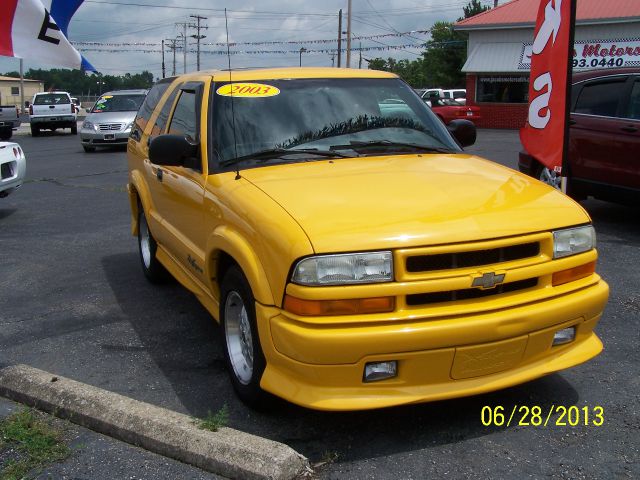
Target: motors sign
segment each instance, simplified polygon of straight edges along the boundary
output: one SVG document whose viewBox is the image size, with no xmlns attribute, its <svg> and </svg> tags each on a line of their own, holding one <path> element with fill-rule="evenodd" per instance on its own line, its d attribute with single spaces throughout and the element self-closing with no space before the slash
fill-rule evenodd
<svg viewBox="0 0 640 480">
<path fill-rule="evenodd" d="M 640 66 L 640 38 L 633 39 L 605 40 L 587 40 L 574 42 L 573 59 L 573 67 L 574 71 L 579 70 L 620 67 Z M 518 67 L 519 70 L 530 70 L 531 57 L 533 50 L 533 43 L 524 43 L 522 47 L 521 55 Z"/>
</svg>

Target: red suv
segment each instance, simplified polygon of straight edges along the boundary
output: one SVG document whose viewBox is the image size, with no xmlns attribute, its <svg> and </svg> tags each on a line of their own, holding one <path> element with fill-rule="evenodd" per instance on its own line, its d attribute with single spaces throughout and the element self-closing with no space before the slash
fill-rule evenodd
<svg viewBox="0 0 640 480">
<path fill-rule="evenodd" d="M 568 194 L 577 199 L 583 199 L 590 195 L 605 200 L 636 204 L 640 197 L 640 68 L 625 68 L 621 69 L 595 70 L 576 73 L 573 77 L 571 96 L 570 143 L 568 173 Z M 559 186 L 559 178 L 524 150 L 519 156 L 519 170 L 555 187 Z"/>
</svg>

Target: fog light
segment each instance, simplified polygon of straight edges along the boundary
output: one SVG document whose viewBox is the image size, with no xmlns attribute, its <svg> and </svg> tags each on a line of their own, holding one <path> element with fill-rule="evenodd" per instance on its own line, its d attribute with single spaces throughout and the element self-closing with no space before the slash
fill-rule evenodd
<svg viewBox="0 0 640 480">
<path fill-rule="evenodd" d="M 382 380 L 397 376 L 397 361 L 386 361 L 384 362 L 378 362 L 366 363 L 364 371 L 364 382 L 370 382 Z"/>
<path fill-rule="evenodd" d="M 571 342 L 575 339 L 576 329 L 575 327 L 570 327 L 557 331 L 554 336 L 552 346 L 556 346 L 566 344 Z"/>
</svg>

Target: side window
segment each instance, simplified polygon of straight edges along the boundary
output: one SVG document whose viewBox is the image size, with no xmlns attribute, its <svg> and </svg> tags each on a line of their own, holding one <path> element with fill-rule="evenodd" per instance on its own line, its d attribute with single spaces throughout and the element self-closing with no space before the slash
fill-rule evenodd
<svg viewBox="0 0 640 480">
<path fill-rule="evenodd" d="M 192 140 L 197 140 L 199 136 L 197 130 L 198 123 L 197 120 L 197 113 L 196 102 L 197 96 L 194 91 L 182 91 L 179 99 L 176 105 L 172 119 L 170 124 L 168 133 L 176 135 L 184 135 L 188 137 Z"/>
<path fill-rule="evenodd" d="M 627 77 L 616 77 L 616 78 L 586 83 L 581 90 L 575 106 L 574 112 L 578 114 L 585 114 L 610 117 L 616 117 L 624 88 L 623 88 Z"/>
<path fill-rule="evenodd" d="M 626 117 L 627 118 L 636 120 L 640 120 L 640 80 L 636 80 L 633 85 L 628 111 Z"/>
<path fill-rule="evenodd" d="M 141 106 L 136 117 L 135 124 L 140 130 L 144 130 L 148 121 L 158 102 L 170 84 L 169 80 L 164 82 L 159 82 L 153 86 L 147 95 L 144 102 Z"/>
<path fill-rule="evenodd" d="M 170 93 L 166 101 L 162 107 L 155 122 L 154 126 L 150 134 L 152 136 L 156 136 L 162 134 L 165 130 L 166 125 L 172 108 L 177 95 L 180 90 L 179 85 Z"/>
</svg>

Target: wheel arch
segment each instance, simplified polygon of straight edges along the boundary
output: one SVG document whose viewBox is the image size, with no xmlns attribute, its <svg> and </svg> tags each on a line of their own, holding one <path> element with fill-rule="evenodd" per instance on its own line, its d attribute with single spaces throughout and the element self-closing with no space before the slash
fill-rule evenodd
<svg viewBox="0 0 640 480">
<path fill-rule="evenodd" d="M 266 305 L 274 305 L 274 297 L 264 269 L 258 257 L 248 241 L 238 232 L 228 227 L 224 226 L 214 230 L 207 243 L 207 263 L 208 275 L 212 280 L 212 284 L 214 295 L 220 298 L 220 283 L 226 271 L 233 265 L 238 265 L 248 282 L 256 301 Z"/>
<path fill-rule="evenodd" d="M 132 171 L 130 175 L 130 181 L 127 187 L 131 212 L 131 234 L 137 237 L 139 228 L 139 223 L 138 219 L 139 215 L 139 205 L 141 205 L 144 212 L 148 214 L 152 203 L 150 193 L 139 171 Z"/>
</svg>

